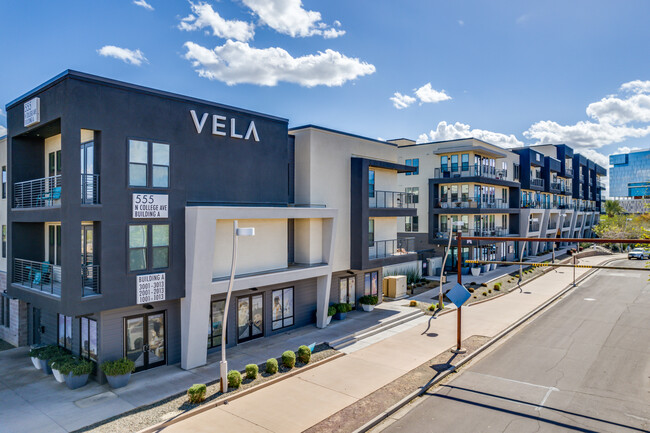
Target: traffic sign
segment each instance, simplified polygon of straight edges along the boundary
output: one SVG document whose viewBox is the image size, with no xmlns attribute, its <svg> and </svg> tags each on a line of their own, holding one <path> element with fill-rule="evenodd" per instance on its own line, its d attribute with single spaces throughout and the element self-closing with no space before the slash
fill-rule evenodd
<svg viewBox="0 0 650 433">
<path fill-rule="evenodd" d="M 468 300 L 471 296 L 470 292 L 460 283 L 456 283 L 456 285 L 449 290 L 446 295 L 451 301 L 453 303 L 459 308 Z"/>
</svg>

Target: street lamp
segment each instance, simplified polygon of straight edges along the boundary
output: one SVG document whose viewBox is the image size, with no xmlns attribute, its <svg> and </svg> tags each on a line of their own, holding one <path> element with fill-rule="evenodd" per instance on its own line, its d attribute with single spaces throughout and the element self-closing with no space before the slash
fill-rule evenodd
<svg viewBox="0 0 650 433">
<path fill-rule="evenodd" d="M 444 256 L 442 264 L 439 291 L 439 301 L 438 305 L 440 309 L 443 304 L 443 282 L 446 282 L 444 277 L 446 260 L 449 254 L 450 249 L 452 240 L 453 227 L 455 226 L 459 227 L 459 231 L 462 229 L 460 229 L 464 224 L 462 221 L 450 222 L 450 218 L 447 218 L 449 227 L 449 238 L 448 247 Z M 457 251 L 457 259 L 459 256 L 461 251 Z"/>
<path fill-rule="evenodd" d="M 251 227 L 245 228 L 238 228 L 238 220 L 233 220 L 233 248 L 231 268 L 230 278 L 228 287 L 223 319 L 222 324 L 221 352 L 222 356 L 220 364 L 220 387 L 222 394 L 227 390 L 226 379 L 228 370 L 226 358 L 226 340 L 227 320 L 232 289 L 234 281 L 237 258 L 238 238 L 240 237 L 250 237 L 255 235 L 255 228 Z"/>
</svg>

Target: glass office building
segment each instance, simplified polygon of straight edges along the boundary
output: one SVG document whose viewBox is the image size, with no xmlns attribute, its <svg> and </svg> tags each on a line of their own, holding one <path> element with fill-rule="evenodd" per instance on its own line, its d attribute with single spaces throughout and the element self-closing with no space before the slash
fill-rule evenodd
<svg viewBox="0 0 650 433">
<path fill-rule="evenodd" d="M 609 184 L 609 197 L 637 197 L 650 196 L 650 149 L 622 154 L 610 155 Z"/>
</svg>

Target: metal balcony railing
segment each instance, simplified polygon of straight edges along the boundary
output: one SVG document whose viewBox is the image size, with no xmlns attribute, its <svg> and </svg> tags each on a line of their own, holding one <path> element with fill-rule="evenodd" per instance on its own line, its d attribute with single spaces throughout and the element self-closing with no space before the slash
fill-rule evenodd
<svg viewBox="0 0 650 433">
<path fill-rule="evenodd" d="M 409 238 L 404 238 L 385 240 L 381 240 L 372 242 L 369 247 L 369 259 L 377 259 L 414 253 L 415 239 L 414 237 L 407 237 Z"/>
<path fill-rule="evenodd" d="M 543 188 L 544 186 L 544 179 L 533 177 L 531 177 L 530 182 L 531 186 L 534 186 Z"/>
<path fill-rule="evenodd" d="M 572 177 L 573 175 L 573 169 L 571 168 L 565 168 L 565 173 L 566 177 Z"/>
<path fill-rule="evenodd" d="M 559 182 L 551 182 L 550 184 L 550 188 L 556 190 L 560 191 L 564 191 L 563 185 Z"/>
<path fill-rule="evenodd" d="M 82 265 L 81 269 L 82 281 L 82 297 L 96 295 L 100 294 L 100 265 L 86 264 L 88 265 Z"/>
<path fill-rule="evenodd" d="M 13 196 L 13 208 L 27 208 L 46 207 L 59 206 L 61 195 L 61 175 L 26 181 L 14 183 Z"/>
<path fill-rule="evenodd" d="M 554 230 L 557 229 L 557 221 L 550 221 L 548 225 L 548 229 L 550 230 Z"/>
<path fill-rule="evenodd" d="M 529 232 L 536 232 L 540 230 L 540 225 L 537 221 L 537 223 L 529 223 Z"/>
<path fill-rule="evenodd" d="M 81 174 L 81 203 L 86 205 L 91 204 L 99 204 L 99 174 Z"/>
<path fill-rule="evenodd" d="M 493 179 L 507 179 L 507 170 L 500 169 L 490 166 L 480 166 L 476 165 L 468 166 L 452 166 L 449 165 L 434 169 L 434 178 L 451 178 L 474 177 L 485 177 Z"/>
<path fill-rule="evenodd" d="M 376 190 L 369 198 L 369 208 L 415 208 L 415 204 L 413 201 L 414 194 L 411 193 Z"/>
<path fill-rule="evenodd" d="M 463 236 L 508 236 L 509 233 L 507 228 L 496 227 L 491 229 L 486 228 L 482 229 L 468 228 L 470 229 L 462 229 L 461 232 Z M 449 239 L 449 234 L 448 227 L 442 224 L 440 231 L 436 232 L 436 238 L 443 239 Z M 452 233 L 452 237 L 457 234 L 457 230 Z"/>
<path fill-rule="evenodd" d="M 448 199 L 444 198 L 438 200 L 436 204 L 436 208 L 451 209 L 463 208 L 482 209 L 506 209 L 510 206 L 507 200 L 485 197 L 481 198 L 467 197 L 454 198 L 453 196 Z"/>
<path fill-rule="evenodd" d="M 40 262 L 16 258 L 15 257 L 13 269 L 13 283 L 32 289 L 38 290 L 44 292 L 60 297 L 61 293 L 61 267 L 47 262 Z"/>
</svg>

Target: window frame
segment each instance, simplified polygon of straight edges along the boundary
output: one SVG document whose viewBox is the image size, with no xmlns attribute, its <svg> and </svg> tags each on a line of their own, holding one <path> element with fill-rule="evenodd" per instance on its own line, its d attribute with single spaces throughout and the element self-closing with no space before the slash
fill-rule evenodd
<svg viewBox="0 0 650 433">
<path fill-rule="evenodd" d="M 172 159 L 171 144 L 163 140 L 154 140 L 136 137 L 128 137 L 126 144 L 127 149 L 126 153 L 127 161 L 126 180 L 127 188 L 132 189 L 142 189 L 163 190 L 171 188 L 171 171 Z M 139 142 L 146 143 L 147 163 L 139 162 L 131 162 L 131 142 Z M 145 185 L 133 185 L 131 182 L 131 165 L 145 166 Z M 161 164 L 154 164 L 154 145 L 167 146 L 168 151 L 168 155 L 167 165 Z M 167 186 L 154 186 L 154 168 L 167 167 Z"/>
<path fill-rule="evenodd" d="M 208 349 L 214 348 L 221 347 L 221 341 L 224 327 L 223 326 L 223 316 L 221 323 L 221 333 L 216 336 L 213 333 L 213 328 L 214 318 L 213 314 L 214 310 L 214 304 L 219 303 L 223 303 L 223 307 L 225 312 L 225 299 L 221 299 L 217 300 L 211 300 L 210 305 L 210 313 L 209 315 L 210 325 L 208 337 Z M 228 337 L 226 332 L 226 343 L 227 345 Z M 216 344 L 214 343 L 216 338 Z"/>
<path fill-rule="evenodd" d="M 147 272 L 149 269 L 149 265 L 150 261 L 148 255 L 149 241 L 148 243 L 149 237 L 148 228 L 149 224 L 144 223 L 139 223 L 135 224 L 128 224 L 127 237 L 127 268 L 128 272 L 132 273 L 139 272 Z M 131 227 L 138 227 L 143 225 L 144 229 L 144 247 L 131 247 Z M 144 250 L 144 267 L 139 269 L 131 269 L 131 250 Z"/>
<path fill-rule="evenodd" d="M 57 312 L 57 345 L 67 350 L 72 351 L 72 329 L 73 325 L 72 320 L 72 316 L 66 316 Z M 61 318 L 63 318 L 63 339 L 64 341 L 62 346 L 60 339 L 61 337 Z M 68 342 L 68 327 L 69 329 L 69 337 L 70 337 Z"/>
<path fill-rule="evenodd" d="M 369 168 L 368 173 L 368 186 L 369 198 L 374 198 L 375 196 L 375 170 Z"/>
<path fill-rule="evenodd" d="M 373 271 L 364 273 L 364 296 L 375 296 L 379 297 L 379 284 L 378 271 Z M 373 289 L 372 285 L 373 279 L 373 275 L 375 278 L 375 291 L 373 294 L 372 289 Z"/>
<path fill-rule="evenodd" d="M 171 256 L 170 258 L 171 230 L 171 225 L 168 223 L 150 223 L 151 231 L 151 269 L 153 270 L 168 269 L 170 266 Z M 153 232 L 156 226 L 167 226 L 167 245 L 154 245 L 154 237 Z M 155 263 L 155 251 L 158 249 L 167 249 L 167 261 L 166 266 L 161 267 L 157 267 Z"/>
<path fill-rule="evenodd" d="M 348 303 L 354 310 L 356 307 L 357 298 L 356 279 L 356 275 L 351 276 L 347 275 L 345 276 L 339 277 L 338 296 L 339 303 Z M 345 287 L 346 295 L 345 293 L 346 301 L 344 302 L 341 301 L 341 292 L 342 288 L 341 283 L 345 281 Z M 350 303 L 350 281 L 353 281 L 354 291 L 354 299 Z"/>
<path fill-rule="evenodd" d="M 295 293 L 294 286 L 277 289 L 271 291 L 271 331 L 277 331 L 295 326 Z M 273 304 L 278 292 L 280 296 L 281 316 L 279 319 L 274 317 Z M 291 315 L 286 315 L 285 295 L 288 290 L 291 295 Z M 281 325 L 276 327 L 276 323 Z M 288 319 L 291 322 L 287 323 Z"/>
<path fill-rule="evenodd" d="M 374 222 L 375 222 L 373 218 L 370 218 L 368 224 L 368 235 L 369 247 L 373 247 L 375 243 L 375 226 Z"/>
<path fill-rule="evenodd" d="M 6 258 L 7 256 L 7 225 L 2 225 L 1 229 L 2 231 L 2 258 Z"/>
<path fill-rule="evenodd" d="M 98 358 L 98 320 L 87 317 L 82 316 L 80 319 L 79 352 L 79 356 L 84 359 L 97 363 L 98 361 L 97 356 Z M 91 336 L 90 326 L 90 322 L 95 322 L 95 358 L 91 357 L 90 346 Z M 88 338 L 88 346 L 87 353 L 84 355 L 83 335 L 84 321 L 86 321 L 87 332 Z"/>
<path fill-rule="evenodd" d="M 133 274 L 147 272 L 159 272 L 172 268 L 172 253 L 171 249 L 172 239 L 172 225 L 168 222 L 153 222 L 145 223 L 138 222 L 136 223 L 129 223 L 127 226 L 126 238 L 127 248 L 126 269 L 128 273 Z M 145 226 L 145 247 L 130 247 L 130 227 L 134 226 Z M 168 226 L 168 246 L 162 246 L 153 246 L 153 226 Z M 134 270 L 131 269 L 131 250 L 144 250 L 145 268 Z M 154 248 L 166 248 L 168 261 L 166 267 L 154 267 Z"/>
<path fill-rule="evenodd" d="M 2 199 L 6 199 L 7 197 L 7 166 L 5 165 L 6 166 L 2 166 Z"/>
</svg>

